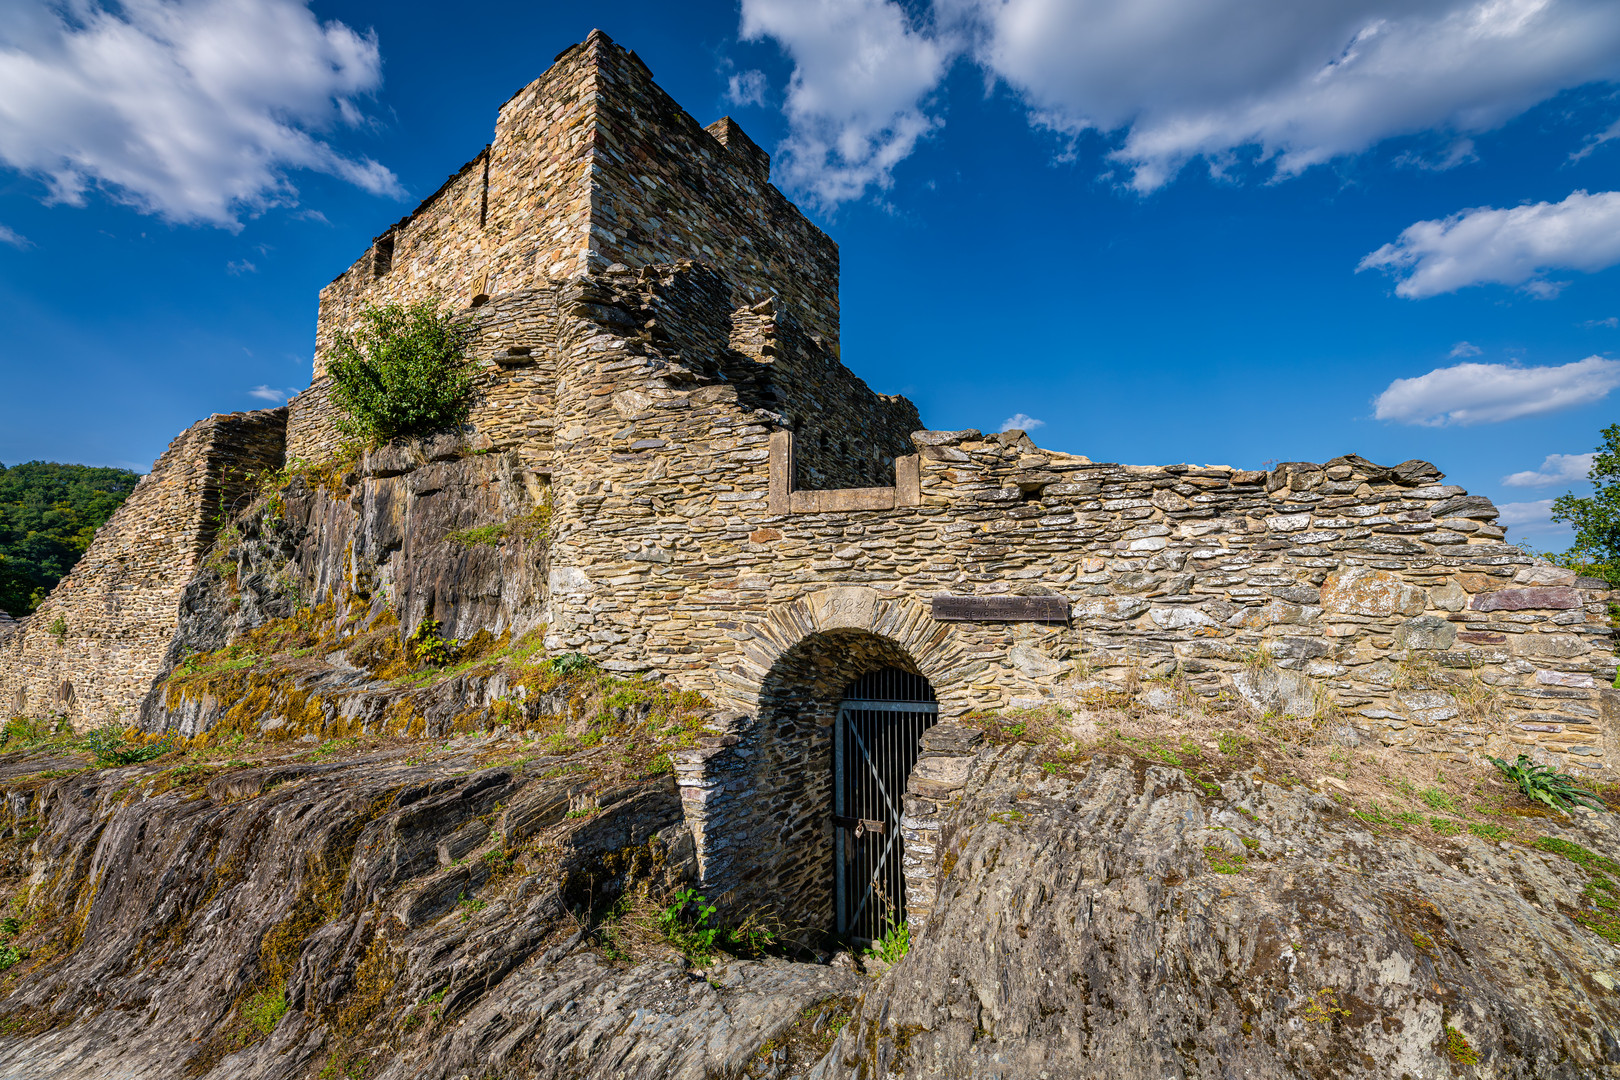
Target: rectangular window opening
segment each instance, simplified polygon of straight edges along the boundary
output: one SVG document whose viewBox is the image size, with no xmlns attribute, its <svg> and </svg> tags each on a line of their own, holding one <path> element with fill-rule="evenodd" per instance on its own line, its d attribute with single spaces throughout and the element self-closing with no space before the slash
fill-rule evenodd
<svg viewBox="0 0 1620 1080">
<path fill-rule="evenodd" d="M 394 254 L 395 234 L 391 231 L 376 239 L 374 243 L 372 254 L 372 275 L 374 279 L 381 277 L 391 269 Z"/>
</svg>

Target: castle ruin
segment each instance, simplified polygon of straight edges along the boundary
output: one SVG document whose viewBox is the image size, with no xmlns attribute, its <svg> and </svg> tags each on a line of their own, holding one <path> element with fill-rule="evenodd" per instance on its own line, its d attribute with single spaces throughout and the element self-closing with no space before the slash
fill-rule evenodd
<svg viewBox="0 0 1620 1080">
<path fill-rule="evenodd" d="M 835 760 L 846 690 L 877 671 L 920 677 L 927 686 L 897 699 L 930 716 L 1080 702 L 1095 689 L 1171 677 L 1200 695 L 1243 697 L 1258 711 L 1335 714 L 1345 734 L 1423 753 L 1526 752 L 1576 773 L 1603 775 L 1620 760 L 1614 704 L 1615 655 L 1604 584 L 1540 563 L 1506 543 L 1490 500 L 1469 495 L 1420 460 L 1387 467 L 1353 456 L 1253 471 L 1217 466 L 1109 464 L 1039 448 L 1023 432 L 926 431 L 910 401 L 875 393 L 839 361 L 838 248 L 769 183 L 769 157 L 728 118 L 703 128 L 662 91 L 637 56 L 595 32 L 502 106 L 491 143 L 321 292 L 313 384 L 281 410 L 210 417 L 179 436 L 40 611 L 0 636 L 0 701 L 18 715 L 67 715 L 80 727 L 133 716 L 166 662 L 183 594 L 253 472 L 332 457 L 339 444 L 324 368 L 336 331 L 353 325 L 361 304 L 441 296 L 477 314 L 478 397 L 468 426 L 449 451 L 383 446 L 346 477 L 338 511 L 387 516 L 379 484 L 402 477 L 425 499 L 453 462 L 485 456 L 481 484 L 510 490 L 490 505 L 550 500 L 551 524 L 537 587 L 473 605 L 446 578 L 411 590 L 382 572 L 376 594 L 397 600 L 405 630 L 432 616 L 456 637 L 544 626 L 549 651 L 585 653 L 610 672 L 647 672 L 700 692 L 724 708 L 717 732 L 677 767 L 705 878 L 735 891 L 758 881 L 826 913 Z M 1425 675 L 1463 672 L 1497 707 L 1481 711 Z M 303 581 L 310 600 L 355 605 L 338 575 Z M 902 821 L 908 867 L 932 843 L 921 811 Z M 389 566 L 390 543 L 347 554 L 331 556 Z"/>
</svg>

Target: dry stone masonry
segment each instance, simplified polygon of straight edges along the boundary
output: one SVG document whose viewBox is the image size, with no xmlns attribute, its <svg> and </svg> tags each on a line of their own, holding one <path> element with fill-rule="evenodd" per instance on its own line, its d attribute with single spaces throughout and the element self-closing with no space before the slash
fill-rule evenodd
<svg viewBox="0 0 1620 1080">
<path fill-rule="evenodd" d="M 286 409 L 209 416 L 178 436 L 101 530 L 72 572 L 62 580 L 33 615 L 15 622 L 0 623 L 0 705 L 11 715 L 66 715 L 81 726 L 118 718 L 129 722 L 159 669 L 177 625 L 180 594 L 212 543 L 222 519 L 240 505 L 252 485 L 253 474 L 280 468 L 285 440 Z"/>
<path fill-rule="evenodd" d="M 746 894 L 820 896 L 831 840 L 826 813 L 832 718 L 844 686 L 875 664 L 927 676 L 946 719 L 977 709 L 1076 705 L 1107 687 L 1161 677 L 1198 696 L 1247 700 L 1257 711 L 1327 718 L 1344 739 L 1373 739 L 1417 753 L 1524 752 L 1582 774 L 1620 764 L 1613 713 L 1615 655 L 1604 583 L 1540 563 L 1505 542 L 1495 508 L 1418 460 L 1387 468 L 1353 455 L 1256 471 L 1211 466 L 1110 464 L 1039 448 L 1023 432 L 926 431 L 910 401 L 875 393 L 838 360 L 837 248 L 768 183 L 769 158 L 729 119 L 703 128 L 659 89 L 637 57 L 595 32 L 502 106 L 492 143 L 322 292 L 313 384 L 287 411 L 213 418 L 182 435 L 38 615 L 0 631 L 0 686 L 14 710 L 96 723 L 141 699 L 176 626 L 176 600 L 212 532 L 225 479 L 281 460 L 321 463 L 341 451 L 323 368 L 334 335 L 366 304 L 439 296 L 477 318 L 478 398 L 463 438 L 470 452 L 499 454 L 511 486 L 551 505 L 550 537 L 535 558 L 546 576 L 504 625 L 545 625 L 549 650 L 583 652 L 612 672 L 649 672 L 706 694 L 722 712 L 715 735 L 677 765 L 705 879 Z M 353 516 L 332 515 L 322 550 L 341 553 L 388 511 L 351 474 Z M 318 580 L 314 602 L 350 603 L 334 573 Z"/>
</svg>

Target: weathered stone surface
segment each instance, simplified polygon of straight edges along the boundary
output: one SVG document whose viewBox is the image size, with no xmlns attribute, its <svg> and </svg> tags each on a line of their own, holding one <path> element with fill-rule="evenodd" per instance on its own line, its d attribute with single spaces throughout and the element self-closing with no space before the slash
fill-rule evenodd
<svg viewBox="0 0 1620 1080">
<path fill-rule="evenodd" d="M 1468 593 L 1458 582 L 1452 580 L 1429 590 L 1430 601 L 1433 606 L 1441 610 L 1451 612 L 1461 611 L 1467 606 L 1469 599 Z"/>
<path fill-rule="evenodd" d="M 1008 650 L 1008 660 L 1027 677 L 1038 680 L 1055 676 L 1068 669 L 1070 665 L 1056 660 L 1037 648 L 1019 645 Z"/>
<path fill-rule="evenodd" d="M 1309 717 L 1316 715 L 1321 709 L 1315 694 L 1314 685 L 1310 679 L 1292 671 L 1275 667 L 1251 668 L 1236 671 L 1232 676 L 1232 685 L 1239 695 L 1261 714 Z"/>
<path fill-rule="evenodd" d="M 985 755 L 944 827 L 950 862 L 927 926 L 867 997 L 818 1072 L 827 1080 L 872 1076 L 1112 1077 L 1153 1080 L 1168 1076 L 1287 1078 L 1321 1075 L 1365 1080 L 1454 1074 L 1445 1027 L 1456 1028 L 1481 1059 L 1476 1071 L 1511 1080 L 1578 1080 L 1607 1074 L 1617 1065 L 1620 1007 L 1612 949 L 1563 913 L 1577 906 L 1585 877 L 1556 855 L 1495 844 L 1464 834 L 1435 849 L 1398 836 L 1373 836 L 1326 796 L 1245 776 L 1226 781 L 1213 799 L 1179 770 L 1097 757 L 1075 781 L 1051 777 L 1015 747 Z M 1549 830 L 1613 857 L 1620 853 L 1611 821 L 1549 825 Z M 1212 872 L 1205 847 L 1245 855 L 1246 865 L 1234 875 Z M 1526 941 L 1535 941 L 1536 964 L 1525 965 Z"/>
<path fill-rule="evenodd" d="M 1579 576 L 1575 571 L 1560 567 L 1548 565 L 1535 565 L 1519 571 L 1514 577 L 1514 582 L 1519 585 L 1570 587 L 1576 586 Z"/>
<path fill-rule="evenodd" d="M 1475 596 L 1470 606 L 1475 610 L 1484 611 L 1554 610 L 1566 610 L 1581 607 L 1583 600 L 1580 591 L 1572 588 L 1558 587 L 1530 587 L 1526 588 L 1507 588 Z"/>
<path fill-rule="evenodd" d="M 1396 573 L 1361 567 L 1352 567 L 1329 574 L 1322 587 L 1321 602 L 1324 611 L 1340 614 L 1353 614 L 1373 616 L 1419 615 L 1427 604 L 1427 597 L 1423 590 L 1409 584 Z"/>
<path fill-rule="evenodd" d="M 1418 616 L 1403 623 L 1395 630 L 1394 641 L 1397 647 L 1411 649 L 1448 649 L 1455 642 L 1458 632 L 1457 625 L 1440 616 Z"/>
</svg>

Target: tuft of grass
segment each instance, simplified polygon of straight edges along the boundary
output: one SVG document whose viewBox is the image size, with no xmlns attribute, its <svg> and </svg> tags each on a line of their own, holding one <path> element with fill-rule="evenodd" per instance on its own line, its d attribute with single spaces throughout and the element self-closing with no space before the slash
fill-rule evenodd
<svg viewBox="0 0 1620 1080">
<path fill-rule="evenodd" d="M 1457 799 L 1453 796 L 1439 788 L 1431 786 L 1422 790 L 1419 795 L 1424 804 L 1434 810 L 1457 815 L 1462 814 L 1462 808 Z"/>
<path fill-rule="evenodd" d="M 1512 835 L 1510 831 L 1502 827 L 1481 822 L 1474 822 L 1468 824 L 1468 830 L 1474 835 L 1483 839 L 1500 841 L 1510 839 Z"/>
<path fill-rule="evenodd" d="M 255 993 L 244 1002 L 241 1009 L 241 1017 L 261 1035 L 268 1035 L 275 1027 L 288 1010 L 284 984 L 278 984 Z"/>
<path fill-rule="evenodd" d="M 1206 861 L 1212 871 L 1221 874 L 1236 875 L 1246 868 L 1247 856 L 1230 852 L 1220 845 L 1212 844 L 1203 847 Z"/>
<path fill-rule="evenodd" d="M 78 740 L 78 748 L 90 754 L 97 765 L 104 768 L 138 764 L 153 760 L 175 749 L 178 743 L 174 736 L 168 734 L 150 742 L 140 741 L 115 721 L 110 721 L 87 733 Z"/>
<path fill-rule="evenodd" d="M 1494 756 L 1487 758 L 1507 780 L 1515 784 L 1526 797 L 1544 804 L 1552 809 L 1563 811 L 1572 806 L 1581 805 L 1596 810 L 1608 810 L 1606 804 L 1569 774 L 1558 772 L 1549 766 L 1534 764 L 1525 754 L 1520 754 L 1512 765 Z"/>
<path fill-rule="evenodd" d="M 1447 1025 L 1445 1029 L 1447 1054 L 1456 1062 L 1460 1064 L 1478 1064 L 1479 1056 L 1476 1050 L 1472 1048 L 1462 1033 L 1454 1027 Z"/>
</svg>

